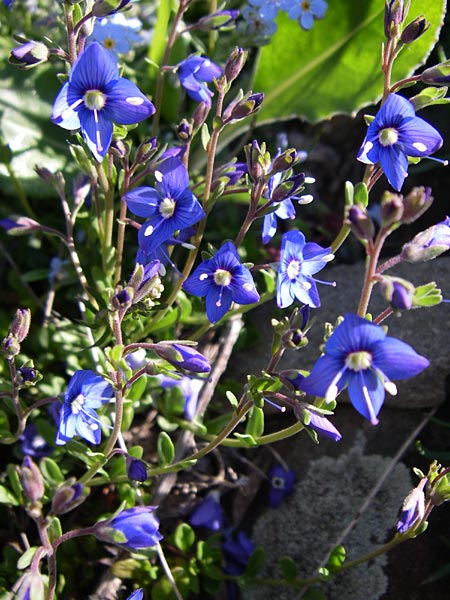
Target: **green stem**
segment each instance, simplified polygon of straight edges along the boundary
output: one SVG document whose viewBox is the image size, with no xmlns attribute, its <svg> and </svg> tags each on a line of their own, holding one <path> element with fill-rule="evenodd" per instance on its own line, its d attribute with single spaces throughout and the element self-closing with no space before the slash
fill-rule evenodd
<svg viewBox="0 0 450 600">
<path fill-rule="evenodd" d="M 27 216 L 33 220 L 37 221 L 38 219 L 29 202 L 27 196 L 23 187 L 20 181 L 17 177 L 13 168 L 10 162 L 8 162 L 5 164 L 10 178 L 12 182 L 17 196 Z"/>
</svg>

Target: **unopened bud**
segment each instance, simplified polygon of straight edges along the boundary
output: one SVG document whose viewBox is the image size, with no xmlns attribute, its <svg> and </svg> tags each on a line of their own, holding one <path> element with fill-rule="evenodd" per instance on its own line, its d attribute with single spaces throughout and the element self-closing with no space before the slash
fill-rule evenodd
<svg viewBox="0 0 450 600">
<path fill-rule="evenodd" d="M 401 195 L 387 191 L 382 195 L 381 206 L 381 222 L 383 227 L 386 228 L 401 221 L 403 213 L 403 200 Z"/>
<path fill-rule="evenodd" d="M 192 138 L 193 128 L 193 124 L 186 119 L 183 119 L 177 127 L 176 132 L 179 139 L 183 142 L 188 142 Z"/>
<path fill-rule="evenodd" d="M 250 93 L 245 96 L 233 106 L 228 107 L 228 110 L 223 113 L 224 122 L 230 123 L 241 120 L 254 114 L 259 111 L 264 97 L 264 93 Z"/>
<path fill-rule="evenodd" d="M 296 149 L 292 148 L 289 148 L 274 158 L 270 174 L 272 175 L 278 172 L 282 172 L 287 170 L 295 165 L 299 160 L 299 155 Z"/>
<path fill-rule="evenodd" d="M 251 144 L 249 144 L 244 148 L 246 156 L 249 175 L 254 181 L 258 181 L 265 177 L 270 170 L 271 162 L 270 154 L 266 151 L 266 147 L 265 143 L 262 143 L 261 148 L 255 139 Z"/>
<path fill-rule="evenodd" d="M 140 482 L 145 482 L 148 478 L 147 470 L 145 464 L 142 460 L 136 458 L 128 455 L 126 457 L 126 469 L 129 479 Z"/>
<path fill-rule="evenodd" d="M 49 57 L 49 50 L 46 45 L 40 42 L 33 41 L 29 41 L 13 49 L 8 60 L 12 64 L 22 70 L 28 70 L 46 62 Z"/>
<path fill-rule="evenodd" d="M 103 17 L 111 15 L 123 9 L 129 4 L 131 0 L 96 0 L 92 8 L 92 12 L 93 16 L 98 17 Z"/>
<path fill-rule="evenodd" d="M 13 336 L 17 339 L 19 343 L 25 339 L 28 334 L 31 322 L 31 313 L 30 309 L 18 309 L 13 319 L 9 330 L 9 334 Z"/>
<path fill-rule="evenodd" d="M 156 152 L 158 147 L 157 142 L 156 136 L 151 138 L 147 138 L 141 143 L 136 152 L 135 160 L 135 164 L 145 164 Z"/>
<path fill-rule="evenodd" d="M 207 373 L 211 370 L 211 366 L 208 360 L 200 353 L 191 346 L 179 344 L 156 344 L 153 349 L 160 357 L 166 360 L 173 365 L 180 368 L 197 373 Z"/>
<path fill-rule="evenodd" d="M 353 205 L 348 208 L 346 222 L 349 226 L 352 232 L 359 241 L 367 241 L 372 240 L 375 232 L 374 223 L 367 213 L 364 207 L 356 205 Z"/>
<path fill-rule="evenodd" d="M 404 0 L 386 0 L 385 4 L 384 25 L 384 30 L 386 38 L 390 39 L 398 34 L 399 26 L 403 21 L 405 17 L 404 10 Z"/>
<path fill-rule="evenodd" d="M 418 262 L 424 262 L 433 259 L 443 253 L 450 249 L 450 216 L 443 221 L 435 225 L 416 235 L 411 242 L 404 245 L 401 252 L 401 257 L 404 261 L 413 263 Z"/>
<path fill-rule="evenodd" d="M 229 84 L 236 79 L 239 75 L 247 59 L 248 53 L 247 51 L 242 49 L 243 48 L 236 47 L 231 54 L 226 63 L 224 70 L 224 74 L 226 79 Z"/>
<path fill-rule="evenodd" d="M 44 482 L 39 469 L 29 456 L 26 456 L 23 461 L 19 473 L 20 478 L 23 490 L 25 494 L 32 504 L 36 504 L 44 495 Z"/>
<path fill-rule="evenodd" d="M 427 69 L 423 71 L 420 75 L 420 80 L 428 84 L 435 85 L 447 85 L 450 81 L 450 60 L 448 60 L 435 66 Z"/>
<path fill-rule="evenodd" d="M 430 26 L 430 22 L 427 21 L 423 15 L 418 17 L 417 17 L 410 23 L 405 27 L 401 34 L 401 42 L 405 44 L 409 44 L 413 42 L 423 35 L 423 33 L 427 31 Z"/>
<path fill-rule="evenodd" d="M 192 121 L 194 130 L 196 130 L 203 125 L 206 120 L 211 109 L 211 103 L 205 102 L 203 101 L 198 103 L 192 114 Z"/>
<path fill-rule="evenodd" d="M 239 10 L 234 9 L 232 10 L 224 10 L 215 12 L 205 16 L 198 20 L 194 28 L 203 31 L 217 30 L 221 28 L 227 27 L 235 22 L 239 15 Z"/>
<path fill-rule="evenodd" d="M 130 307 L 132 303 L 134 295 L 134 291 L 131 287 L 127 287 L 120 290 L 113 295 L 110 302 L 112 309 L 117 311 L 125 309 Z"/>
<path fill-rule="evenodd" d="M 64 514 L 72 510 L 81 504 L 86 499 L 87 495 L 83 495 L 83 486 L 77 482 L 73 484 L 64 486 L 58 489 L 53 497 L 51 507 L 51 513 L 54 515 L 59 515 Z"/>
<path fill-rule="evenodd" d="M 415 289 L 414 285 L 408 281 L 400 278 L 387 276 L 382 278 L 380 285 L 380 289 L 385 299 L 390 303 L 392 307 L 401 310 L 409 310 L 412 306 Z"/>
<path fill-rule="evenodd" d="M 432 189 L 429 187 L 422 187 L 414 187 L 407 196 L 404 197 L 403 202 L 404 208 L 402 218 L 402 223 L 409 224 L 416 220 L 425 212 L 429 209 L 433 202 Z"/>
</svg>

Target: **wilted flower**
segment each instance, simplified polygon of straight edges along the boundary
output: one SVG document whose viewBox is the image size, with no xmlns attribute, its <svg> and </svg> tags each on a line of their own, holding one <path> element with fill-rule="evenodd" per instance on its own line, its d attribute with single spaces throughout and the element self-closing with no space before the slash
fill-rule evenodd
<svg viewBox="0 0 450 600">
<path fill-rule="evenodd" d="M 152 115 L 155 111 L 154 106 L 138 88 L 128 79 L 120 77 L 118 68 L 114 59 L 108 51 L 98 42 L 92 42 L 80 55 L 71 68 L 68 81 L 64 84 L 57 97 L 53 106 L 52 121 L 64 129 L 73 130 L 80 129 L 84 139 L 97 161 L 101 162 L 107 152 L 111 142 L 114 122 L 124 125 L 135 124 Z"/>
<path fill-rule="evenodd" d="M 267 474 L 269 481 L 270 488 L 269 495 L 269 502 L 272 508 L 278 508 L 281 504 L 285 495 L 290 493 L 293 491 L 295 482 L 295 471 L 286 469 L 280 465 L 276 465 L 271 468 Z"/>
<path fill-rule="evenodd" d="M 63 445 L 77 435 L 94 444 L 99 444 L 101 439 L 100 421 L 95 409 L 110 401 L 114 395 L 112 386 L 100 376 L 90 370 L 78 370 L 72 377 L 68 385 L 60 415 L 59 427 L 55 442 L 58 445 Z"/>
<path fill-rule="evenodd" d="M 318 359 L 313 368 L 310 375 L 300 382 L 300 389 L 311 395 L 333 399 L 347 386 L 350 398 L 354 408 L 374 425 L 378 423 L 377 416 L 385 399 L 385 391 L 395 395 L 397 390 L 392 380 L 409 378 L 419 373 L 430 364 L 428 360 L 414 351 L 411 347 L 402 341 L 387 336 L 382 327 L 353 314 L 347 314 L 342 322 L 331 335 L 325 346 L 325 354 Z"/>
<path fill-rule="evenodd" d="M 189 189 L 189 177 L 186 168 L 179 158 L 173 156 L 163 161 L 155 172 L 156 188 L 146 187 L 138 187 L 127 193 L 124 197 L 129 209 L 137 215 L 148 219 L 139 230 L 139 241 L 140 249 L 148 255 L 154 251 L 171 238 L 177 230 L 185 229 L 201 220 L 205 214 L 195 195 Z"/>
<path fill-rule="evenodd" d="M 241 264 L 239 256 L 233 243 L 228 241 L 220 248 L 212 258 L 204 261 L 198 266 L 194 272 L 183 284 L 184 289 L 195 296 L 206 297 L 206 312 L 209 320 L 214 323 L 221 319 L 229 309 L 233 301 L 242 304 L 251 304 L 259 301 L 259 295 L 256 289 L 249 269 Z"/>
<path fill-rule="evenodd" d="M 220 497 L 218 492 L 211 492 L 195 507 L 188 520 L 189 524 L 195 527 L 204 527 L 212 531 L 219 531 L 223 525 L 223 515 L 219 500 Z"/>
<path fill-rule="evenodd" d="M 285 308 L 291 305 L 296 298 L 301 302 L 315 308 L 320 307 L 320 300 L 317 288 L 316 282 L 328 283 L 314 279 L 313 275 L 325 267 L 327 263 L 334 258 L 330 248 L 324 248 L 314 243 L 305 243 L 305 236 L 300 231 L 291 231 L 283 235 L 282 239 L 280 261 L 277 282 L 277 303 L 280 308 Z M 335 285 L 333 282 L 327 285 Z"/>
<path fill-rule="evenodd" d="M 416 116 L 413 105 L 406 99 L 396 94 L 390 94 L 369 126 L 365 139 L 359 151 L 357 158 L 362 162 L 368 164 L 380 164 L 389 182 L 396 191 L 400 190 L 407 175 L 408 163 L 408 156 L 415 157 L 425 157 L 433 153 L 442 146 L 443 140 L 437 130 L 424 120 Z"/>
<path fill-rule="evenodd" d="M 187 58 L 178 64 L 176 71 L 181 84 L 192 99 L 198 102 L 205 102 L 211 105 L 211 100 L 213 93 L 207 86 L 205 82 L 210 82 L 219 77 L 222 73 L 222 69 L 208 58 L 200 56 L 192 55 Z"/>
<path fill-rule="evenodd" d="M 143 549 L 151 547 L 157 544 L 163 538 L 159 531 L 159 521 L 153 514 L 157 507 L 153 506 L 138 506 L 124 510 L 114 517 L 98 522 L 94 527 L 94 534 L 99 540 L 115 544 L 133 550 Z"/>
</svg>

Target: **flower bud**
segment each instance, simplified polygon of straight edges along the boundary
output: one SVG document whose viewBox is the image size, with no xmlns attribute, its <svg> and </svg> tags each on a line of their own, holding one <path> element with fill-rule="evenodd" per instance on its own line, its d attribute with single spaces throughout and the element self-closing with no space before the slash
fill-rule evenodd
<svg viewBox="0 0 450 600">
<path fill-rule="evenodd" d="M 156 259 L 148 263 L 144 267 L 138 263 L 132 276 L 129 283 L 129 287 L 133 290 L 133 305 L 149 296 L 154 299 L 158 298 L 164 289 L 159 276 L 159 271 L 161 264 L 159 260 Z"/>
<path fill-rule="evenodd" d="M 9 330 L 9 334 L 13 336 L 17 339 L 19 343 L 23 341 L 26 337 L 29 331 L 31 320 L 31 313 L 30 309 L 18 309 L 13 319 Z"/>
<path fill-rule="evenodd" d="M 382 227 L 387 228 L 397 223 L 401 220 L 403 213 L 403 200 L 401 195 L 386 191 L 383 195 L 381 201 L 381 221 Z"/>
<path fill-rule="evenodd" d="M 134 295 L 134 291 L 131 287 L 127 287 L 118 291 L 111 297 L 110 304 L 112 310 L 116 311 L 123 310 L 129 308 L 132 304 Z"/>
<path fill-rule="evenodd" d="M 432 482 L 432 486 L 428 486 L 428 496 L 432 502 L 434 506 L 438 506 L 447 501 L 450 500 L 450 477 L 448 473 L 440 475 L 439 471 L 442 472 L 439 468 L 438 475 Z"/>
<path fill-rule="evenodd" d="M 423 71 L 420 75 L 420 80 L 425 83 L 433 85 L 447 85 L 450 81 L 450 60 L 448 60 L 435 66 L 427 69 Z"/>
<path fill-rule="evenodd" d="M 274 175 L 276 173 L 285 171 L 289 169 L 295 165 L 299 160 L 299 155 L 296 149 L 292 148 L 289 148 L 277 156 L 273 159 L 271 168 L 270 175 Z"/>
<path fill-rule="evenodd" d="M 243 48 L 236 47 L 231 54 L 226 63 L 224 70 L 224 74 L 226 79 L 229 84 L 236 79 L 239 75 L 247 59 L 248 53 L 247 51 L 242 49 Z"/>
<path fill-rule="evenodd" d="M 414 285 L 408 281 L 400 278 L 394 277 L 384 276 L 380 283 L 380 289 L 385 299 L 390 303 L 392 307 L 401 310 L 409 310 L 412 306 L 415 289 Z"/>
<path fill-rule="evenodd" d="M 29 456 L 26 456 L 23 461 L 20 469 L 19 470 L 19 475 L 24 493 L 31 502 L 32 504 L 36 504 L 44 495 L 44 482 L 39 469 Z"/>
<path fill-rule="evenodd" d="M 226 27 L 233 23 L 238 18 L 239 14 L 239 10 L 234 9 L 232 10 L 224 10 L 215 12 L 205 16 L 198 20 L 194 28 L 203 31 L 217 30 L 221 28 Z"/>
<path fill-rule="evenodd" d="M 447 217 L 445 220 L 435 225 L 416 235 L 412 241 L 403 246 L 400 256 L 404 261 L 413 263 L 418 262 L 424 262 L 432 259 L 447 251 L 450 247 L 450 217 Z"/>
<path fill-rule="evenodd" d="M 145 164 L 156 152 L 158 147 L 157 145 L 157 141 L 156 137 L 148 138 L 144 140 L 137 149 L 135 159 L 135 164 Z"/>
<path fill-rule="evenodd" d="M 187 142 L 191 140 L 193 131 L 193 124 L 186 119 L 183 119 L 177 127 L 176 132 L 179 139 L 183 142 Z"/>
<path fill-rule="evenodd" d="M 233 105 L 233 103 L 224 111 L 223 116 L 224 122 L 230 123 L 238 121 L 257 113 L 264 98 L 264 93 L 253 93 L 249 92 L 239 101 Z"/>
<path fill-rule="evenodd" d="M 46 596 L 45 593 L 45 588 L 43 579 L 40 573 L 36 571 L 25 573 L 14 585 L 12 589 L 14 600 L 44 600 Z"/>
<path fill-rule="evenodd" d="M 51 513 L 54 515 L 59 515 L 64 514 L 74 509 L 84 502 L 88 494 L 83 494 L 83 486 L 77 482 L 73 484 L 64 486 L 58 489 L 53 497 L 51 507 Z"/>
<path fill-rule="evenodd" d="M 405 27 L 401 34 L 400 38 L 402 43 L 407 44 L 411 43 L 421 37 L 423 33 L 427 31 L 430 26 L 430 22 L 427 21 L 423 15 L 418 17 L 417 17 L 410 23 Z"/>
<path fill-rule="evenodd" d="M 404 4 L 404 0 L 386 0 L 385 4 L 384 25 L 384 30 L 386 38 L 389 39 L 396 36 L 398 32 L 399 26 L 403 21 L 405 17 Z"/>
<path fill-rule="evenodd" d="M 432 191 L 430 187 L 422 187 L 414 187 L 407 196 L 404 197 L 403 202 L 403 206 L 404 208 L 402 218 L 402 223 L 409 224 L 418 219 L 422 214 L 428 210 L 433 202 L 434 198 L 431 194 Z"/>
<path fill-rule="evenodd" d="M 347 213 L 346 222 L 349 226 L 352 232 L 359 241 L 367 241 L 372 240 L 375 233 L 374 223 L 367 213 L 364 207 L 357 205 L 353 205 L 348 208 Z"/>
<path fill-rule="evenodd" d="M 196 350 L 193 347 L 174 343 L 170 345 L 161 343 L 162 344 L 156 344 L 153 349 L 160 357 L 166 360 L 173 365 L 179 368 L 198 373 L 207 373 L 211 370 L 211 366 L 206 358 Z"/>
<path fill-rule="evenodd" d="M 203 101 L 198 103 L 192 114 L 192 121 L 194 130 L 196 130 L 203 125 L 206 120 L 211 109 L 211 103 L 205 102 Z"/>
<path fill-rule="evenodd" d="M 103 17 L 111 15 L 123 9 L 129 4 L 131 0 L 96 0 L 92 8 L 92 15 L 96 17 Z"/>
<path fill-rule="evenodd" d="M 40 42 L 33 41 L 29 41 L 13 49 L 8 60 L 12 64 L 22 70 L 28 70 L 46 62 L 49 57 L 49 50 L 46 45 Z"/>
<path fill-rule="evenodd" d="M 409 493 L 404 500 L 397 525 L 397 529 L 401 534 L 405 533 L 411 529 L 417 527 L 424 517 L 425 511 L 425 497 L 423 489 L 427 481 L 426 477 L 421 480 L 418 486 Z"/>
<path fill-rule="evenodd" d="M 244 148 L 246 156 L 249 175 L 254 181 L 258 181 L 264 178 L 270 170 L 271 162 L 270 154 L 266 150 L 266 146 L 264 142 L 261 147 L 255 139 L 251 144 L 249 144 Z"/>
<path fill-rule="evenodd" d="M 304 190 L 305 177 L 305 173 L 300 173 L 288 178 L 281 182 L 272 192 L 271 197 L 274 202 L 281 202 L 286 199 L 294 197 L 297 194 Z"/>
<path fill-rule="evenodd" d="M 145 482 L 148 478 L 147 470 L 145 464 L 142 460 L 136 458 L 128 455 L 126 457 L 126 469 L 128 477 L 131 480 L 141 482 Z"/>
</svg>

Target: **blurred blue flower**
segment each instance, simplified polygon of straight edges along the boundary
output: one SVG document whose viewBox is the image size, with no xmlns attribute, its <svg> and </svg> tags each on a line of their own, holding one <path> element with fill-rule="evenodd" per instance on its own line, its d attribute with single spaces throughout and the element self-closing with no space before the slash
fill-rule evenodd
<svg viewBox="0 0 450 600">
<path fill-rule="evenodd" d="M 407 175 L 408 163 L 408 156 L 415 157 L 423 157 L 428 156 L 440 148 L 443 142 L 442 138 L 437 130 L 424 120 L 416 116 L 412 103 L 403 97 L 396 94 L 390 94 L 369 126 L 364 140 L 357 157 L 362 162 L 368 164 L 380 164 L 390 184 L 395 190 L 400 191 Z"/>
<path fill-rule="evenodd" d="M 249 269 L 241 264 L 240 258 L 233 243 L 229 241 L 224 243 L 212 258 L 202 262 L 188 279 L 183 284 L 184 289 L 195 296 L 206 297 L 206 313 L 211 323 L 215 323 L 223 317 L 229 309 L 233 301 L 242 304 L 251 304 L 259 301 L 259 295 L 256 289 Z"/>
<path fill-rule="evenodd" d="M 198 402 L 199 394 L 204 384 L 205 380 L 201 379 L 193 378 L 186 376 L 182 376 L 181 379 L 160 375 L 159 378 L 161 386 L 164 388 L 170 389 L 176 387 L 180 388 L 185 398 L 184 411 L 184 415 L 187 420 L 191 420 L 194 418 Z"/>
<path fill-rule="evenodd" d="M 140 228 L 138 237 L 141 252 L 148 256 L 171 238 L 176 231 L 189 227 L 202 219 L 205 214 L 195 195 L 189 189 L 189 177 L 186 168 L 179 158 L 173 157 L 165 160 L 155 172 L 156 188 L 146 187 L 137 187 L 123 196 L 131 212 L 148 220 Z"/>
<path fill-rule="evenodd" d="M 53 449 L 38 432 L 35 423 L 29 423 L 22 434 L 19 438 L 21 445 L 21 450 L 23 454 L 35 458 L 41 458 L 45 456 L 49 456 L 53 451 Z"/>
<path fill-rule="evenodd" d="M 310 1 L 297 0 L 294 2 L 291 0 L 280 0 L 280 8 L 288 13 L 289 19 L 298 20 L 301 27 L 305 30 L 310 30 L 313 26 L 315 20 L 321 19 L 325 16 L 328 6 L 327 2 L 324 0 L 308 0 Z"/>
<path fill-rule="evenodd" d="M 305 237 L 300 231 L 292 230 L 283 235 L 282 239 L 280 261 L 277 282 L 277 303 L 280 308 L 285 308 L 291 305 L 295 299 L 314 308 L 320 307 L 320 300 L 316 283 L 325 283 L 329 285 L 336 285 L 332 282 L 325 282 L 314 279 L 313 275 L 325 267 L 335 256 L 331 253 L 331 248 L 324 248 L 314 243 L 305 243 Z"/>
<path fill-rule="evenodd" d="M 222 73 L 222 69 L 208 58 L 200 56 L 192 55 L 187 58 L 178 64 L 176 71 L 181 84 L 185 89 L 187 93 L 194 101 L 201 102 L 205 102 L 211 105 L 211 100 L 213 93 L 207 86 L 205 82 L 210 82 L 219 77 Z"/>
<path fill-rule="evenodd" d="M 155 111 L 154 106 L 138 88 L 128 79 L 120 77 L 117 65 L 110 52 L 97 42 L 93 42 L 82 52 L 71 68 L 68 81 L 64 84 L 55 101 L 52 112 L 52 121 L 64 129 L 71 130 L 80 129 L 86 143 L 97 161 L 101 163 L 111 143 L 114 122 L 124 125 L 135 124 L 152 115 Z"/>
<path fill-rule="evenodd" d="M 131 594 L 127 599 L 128 600 L 143 600 L 143 588 L 140 588 Z"/>
<path fill-rule="evenodd" d="M 131 48 L 133 44 L 139 43 L 142 39 L 138 32 L 142 27 L 142 22 L 137 18 L 126 18 L 123 13 L 117 13 L 108 18 L 96 19 L 94 28 L 91 34 L 87 39 L 87 43 L 91 43 L 94 41 L 101 43 L 106 49 L 115 55 L 127 53 Z"/>
<path fill-rule="evenodd" d="M 223 528 L 223 515 L 219 500 L 220 497 L 218 492 L 211 492 L 195 507 L 188 520 L 189 524 L 195 527 L 204 527 L 215 532 Z"/>
<path fill-rule="evenodd" d="M 281 504 L 285 495 L 290 493 L 293 491 L 295 482 L 295 471 L 286 469 L 280 465 L 276 465 L 270 469 L 267 475 L 269 480 L 270 487 L 269 494 L 269 502 L 272 508 L 278 508 Z"/>
<path fill-rule="evenodd" d="M 226 560 L 224 568 L 225 573 L 232 575 L 239 575 L 243 573 L 247 566 L 254 549 L 254 545 L 247 535 L 242 530 L 237 533 L 237 539 L 233 539 L 232 535 L 228 533 L 222 546 L 222 549 Z"/>
<path fill-rule="evenodd" d="M 300 388 L 306 393 L 331 400 L 348 385 L 350 399 L 354 408 L 374 425 L 378 423 L 377 416 L 385 399 L 385 391 L 396 395 L 396 387 L 392 380 L 409 378 L 419 373 L 429 365 L 428 360 L 414 351 L 408 344 L 388 336 L 382 327 L 353 314 L 346 314 L 343 322 L 335 330 L 325 345 L 325 352 L 315 364 L 309 376 L 300 383 Z"/>
<path fill-rule="evenodd" d="M 270 37 L 274 34 L 277 29 L 275 19 L 278 13 L 278 2 L 271 0 L 250 0 L 249 3 L 242 8 L 241 13 L 246 25 L 247 32 L 251 37 L 253 44 L 263 44 L 268 42 Z"/>
<path fill-rule="evenodd" d="M 94 527 L 94 534 L 99 540 L 115 544 L 133 550 L 143 549 L 151 547 L 157 544 L 163 538 L 159 531 L 159 521 L 153 514 L 157 507 L 153 506 L 137 506 L 123 511 L 113 517 L 96 523 Z"/>
<path fill-rule="evenodd" d="M 77 435 L 94 444 L 99 444 L 101 439 L 100 421 L 95 409 L 110 401 L 114 395 L 112 386 L 100 376 L 90 370 L 80 370 L 75 372 L 70 381 L 67 388 L 61 410 L 58 430 L 55 442 L 58 445 L 63 445 Z"/>
</svg>

